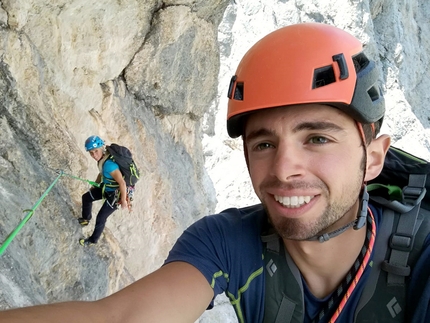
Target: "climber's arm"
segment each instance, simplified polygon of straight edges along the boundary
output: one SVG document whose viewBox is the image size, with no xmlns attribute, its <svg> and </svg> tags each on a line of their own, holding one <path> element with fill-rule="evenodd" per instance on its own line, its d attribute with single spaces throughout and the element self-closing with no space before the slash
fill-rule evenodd
<svg viewBox="0 0 430 323">
<path fill-rule="evenodd" d="M 97 183 L 101 183 L 101 175 L 100 172 L 97 176 L 96 180 L 94 181 Z"/>
<path fill-rule="evenodd" d="M 118 183 L 120 192 L 120 203 L 122 208 L 126 208 L 127 206 L 127 191 L 126 184 L 119 169 L 117 169 L 110 173 L 110 174 L 117 183 Z"/>
<path fill-rule="evenodd" d="M 214 295 L 213 290 L 201 272 L 191 265 L 183 262 L 172 262 L 113 295 L 100 301 L 103 307 L 115 310 L 110 310 L 112 318 L 116 314 L 116 319 L 111 322 L 126 322 L 131 323 L 143 322 L 172 323 L 187 322 L 187 323 L 196 321 L 202 313 L 206 310 Z"/>
<path fill-rule="evenodd" d="M 206 309 L 213 297 L 213 291 L 206 279 L 196 268 L 189 264 L 182 262 L 172 262 L 151 274 L 141 279 L 120 291 L 104 299 L 93 302 L 70 302 L 24 308 L 0 312 L 0 322 L 16 323 L 20 322 L 37 323 L 61 322 L 66 323 L 78 322 L 123 323 L 148 322 L 167 323 L 194 322 Z"/>
</svg>

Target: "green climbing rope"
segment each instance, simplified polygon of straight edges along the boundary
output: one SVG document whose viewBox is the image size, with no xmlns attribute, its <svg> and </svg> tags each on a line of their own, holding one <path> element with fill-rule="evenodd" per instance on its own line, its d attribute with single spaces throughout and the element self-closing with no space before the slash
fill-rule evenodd
<svg viewBox="0 0 430 323">
<path fill-rule="evenodd" d="M 51 184 L 48 188 L 43 194 L 33 207 L 33 208 L 29 210 L 24 210 L 29 212 L 27 214 L 25 217 L 18 225 L 9 235 L 0 247 L 0 257 L 13 239 L 26 223 L 32 216 L 33 215 L 35 210 L 53 187 L 63 174 L 63 172 L 61 172 L 58 176 Z"/>
<path fill-rule="evenodd" d="M 68 174 L 64 173 L 63 171 L 59 171 L 59 174 L 55 180 L 51 184 L 32 208 L 28 210 L 23 210 L 28 212 L 24 219 L 20 222 L 16 228 L 11 232 L 0 247 L 0 256 L 2 255 L 8 246 L 14 238 L 22 228 L 32 216 L 37 208 L 53 187 L 59 179 L 63 176 L 67 176 L 83 181 L 87 182 L 91 185 L 98 187 L 100 187 L 100 184 L 96 182 L 84 179 Z"/>
<path fill-rule="evenodd" d="M 99 183 L 85 179 L 72 175 L 65 173 L 61 171 L 63 175 L 64 176 L 68 176 L 72 178 L 86 182 L 93 186 L 98 187 L 100 187 L 100 183 Z"/>
</svg>

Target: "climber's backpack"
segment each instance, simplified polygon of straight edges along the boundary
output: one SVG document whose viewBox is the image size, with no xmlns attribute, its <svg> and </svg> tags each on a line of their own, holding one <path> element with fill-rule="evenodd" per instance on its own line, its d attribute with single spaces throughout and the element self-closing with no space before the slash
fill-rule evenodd
<svg viewBox="0 0 430 323">
<path fill-rule="evenodd" d="M 369 199 L 385 208 L 382 218 L 383 225 L 380 224 L 375 247 L 375 257 L 380 257 L 372 260 L 376 264 L 381 263 L 380 269 L 373 268 L 356 310 L 356 318 L 362 318 L 357 321 L 361 321 L 371 313 L 380 313 L 378 319 L 386 317 L 380 321 L 399 322 L 409 322 L 411 318 L 405 316 L 406 293 L 410 274 L 421 253 L 423 245 L 430 232 L 430 163 L 398 148 L 390 147 L 387 153 L 383 169 L 380 175 L 368 183 Z M 376 302 L 367 302 L 374 297 L 379 301 Z"/>
<path fill-rule="evenodd" d="M 390 147 L 387 154 L 382 172 L 379 176 L 369 182 L 367 186 L 371 201 L 375 204 L 383 205 L 384 209 L 374 248 L 371 271 L 359 301 L 356 307 L 354 322 L 405 322 L 411 319 L 405 316 L 406 293 L 411 271 L 421 253 L 423 245 L 430 231 L 430 163 L 394 147 Z M 266 267 L 271 268 L 275 265 L 278 272 L 285 272 L 285 275 L 273 275 L 273 271 L 266 270 L 266 291 L 275 296 L 265 303 L 266 313 L 270 313 L 271 318 L 265 317 L 268 321 L 287 323 L 303 321 L 304 310 L 302 282 L 297 268 L 291 258 L 284 250 L 281 239 L 272 236 L 261 236 L 266 243 L 264 249 Z"/>
<path fill-rule="evenodd" d="M 114 143 L 112 144 L 106 147 L 106 148 L 110 155 L 110 159 L 119 165 L 120 170 L 123 176 L 126 183 L 127 187 L 134 187 L 139 178 L 139 171 L 133 159 L 131 151 L 127 148 Z"/>
</svg>

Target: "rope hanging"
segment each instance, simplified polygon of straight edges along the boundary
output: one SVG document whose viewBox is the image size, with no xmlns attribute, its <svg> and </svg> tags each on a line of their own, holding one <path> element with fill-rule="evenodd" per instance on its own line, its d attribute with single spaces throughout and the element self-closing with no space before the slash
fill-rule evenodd
<svg viewBox="0 0 430 323">
<path fill-rule="evenodd" d="M 84 179 L 65 173 L 60 169 L 59 174 L 31 209 L 23 210 L 28 212 L 24 218 L 18 225 L 7 237 L 0 247 L 0 256 L 2 255 L 8 246 L 22 228 L 28 221 L 33 215 L 35 211 L 40 204 L 54 186 L 59 179 L 63 176 L 68 176 L 78 180 L 84 181 L 88 183 L 93 186 L 100 187 L 100 184 L 96 182 Z"/>
</svg>

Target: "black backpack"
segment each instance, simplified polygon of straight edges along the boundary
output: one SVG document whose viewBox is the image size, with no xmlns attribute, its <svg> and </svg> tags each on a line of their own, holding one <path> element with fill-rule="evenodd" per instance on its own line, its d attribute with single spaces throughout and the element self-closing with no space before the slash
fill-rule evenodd
<svg viewBox="0 0 430 323">
<path fill-rule="evenodd" d="M 139 171 L 133 159 L 131 151 L 127 148 L 123 146 L 114 143 L 109 146 L 105 146 L 110 155 L 110 159 L 119 165 L 120 170 L 123 176 L 126 183 L 127 187 L 134 187 L 139 179 Z"/>
<path fill-rule="evenodd" d="M 378 234 L 379 243 L 375 246 L 375 250 L 379 250 L 378 254 L 383 257 L 380 269 L 373 270 L 370 275 L 357 308 L 356 316 L 361 322 L 366 321 L 363 317 L 369 317 L 369 313 L 379 313 L 388 309 L 390 315 L 385 319 L 391 322 L 405 322 L 410 321 L 411 317 L 405 317 L 405 311 L 402 307 L 406 300 L 406 292 L 409 281 L 409 276 L 417 260 L 421 253 L 424 242 L 430 231 L 430 163 L 398 148 L 390 147 L 385 160 L 384 167 L 380 175 L 368 183 L 368 189 L 371 200 L 385 207 L 382 220 L 385 223 Z M 370 299 L 377 297 L 378 302 L 367 303 Z"/>
<path fill-rule="evenodd" d="M 430 163 L 422 159 L 412 155 L 398 148 L 390 147 L 387 153 L 383 169 L 379 176 L 369 182 L 367 186 L 371 200 L 389 209 L 395 213 L 397 217 L 392 227 L 396 229 L 390 235 L 389 246 L 391 250 L 391 258 L 393 258 L 393 253 L 400 252 L 394 259 L 386 260 L 382 268 L 389 273 L 405 277 L 409 275 L 408 259 L 416 241 L 417 231 L 426 235 L 417 241 L 421 244 L 429 232 L 428 227 L 430 220 Z M 422 224 L 428 229 L 419 231 Z M 420 249 L 420 246 L 415 245 L 415 249 Z M 396 281 L 402 281 L 405 279 L 399 279 Z"/>
</svg>

